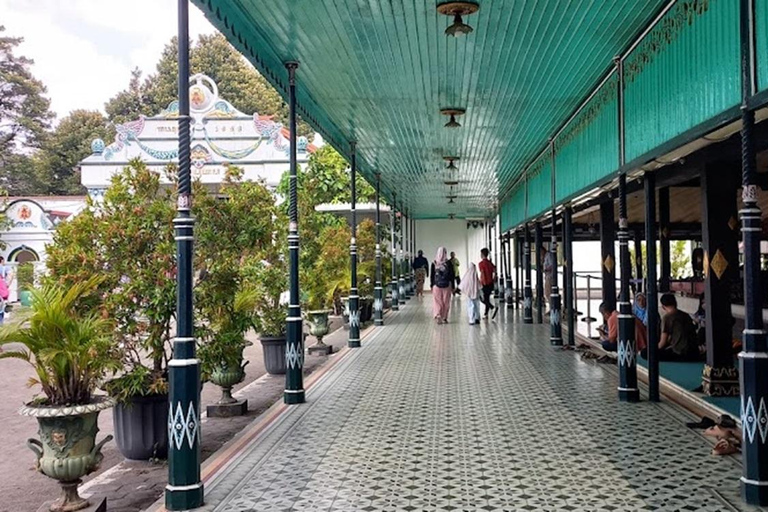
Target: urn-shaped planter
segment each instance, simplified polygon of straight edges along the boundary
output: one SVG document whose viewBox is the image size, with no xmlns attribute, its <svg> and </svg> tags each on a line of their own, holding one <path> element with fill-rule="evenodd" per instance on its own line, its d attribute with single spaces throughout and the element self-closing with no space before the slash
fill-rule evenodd
<svg viewBox="0 0 768 512">
<path fill-rule="evenodd" d="M 79 496 L 77 487 L 82 482 L 81 478 L 97 470 L 103 458 L 101 451 L 104 444 L 113 438 L 110 434 L 96 444 L 96 437 L 98 430 L 98 416 L 100 411 L 112 406 L 113 402 L 107 399 L 101 399 L 91 404 L 65 407 L 37 407 L 29 405 L 24 407 L 20 411 L 22 415 L 35 417 L 38 421 L 40 439 L 30 438 L 26 444 L 37 456 L 36 469 L 45 475 L 59 481 L 62 488 L 62 495 L 50 507 L 51 512 L 71 512 L 83 509 L 90 505 L 88 501 Z"/>
<path fill-rule="evenodd" d="M 232 395 L 232 388 L 244 380 L 245 376 L 245 366 L 247 366 L 248 362 L 243 363 L 241 358 L 240 363 L 233 367 L 224 364 L 213 369 L 210 375 L 209 380 L 218 386 L 222 389 L 222 395 L 217 404 L 222 405 L 234 404 L 238 401 Z"/>
<path fill-rule="evenodd" d="M 279 337 L 261 336 L 260 341 L 262 346 L 265 368 L 268 373 L 274 375 L 286 374 L 286 338 L 284 335 Z"/>
<path fill-rule="evenodd" d="M 114 407 L 113 415 L 116 443 L 120 452 L 126 459 L 133 460 L 166 459 L 168 450 L 168 421 L 169 403 L 167 394 L 156 394 L 145 396 L 133 396 L 127 404 L 119 403 Z"/>
<path fill-rule="evenodd" d="M 315 336 L 317 340 L 316 344 L 308 348 L 308 352 L 311 354 L 327 355 L 333 352 L 333 347 L 324 343 L 323 338 L 330 331 L 329 318 L 329 314 L 333 311 L 329 310 L 312 310 L 307 313 L 308 317 L 308 323 L 310 327 L 309 332 L 313 336 Z"/>
</svg>

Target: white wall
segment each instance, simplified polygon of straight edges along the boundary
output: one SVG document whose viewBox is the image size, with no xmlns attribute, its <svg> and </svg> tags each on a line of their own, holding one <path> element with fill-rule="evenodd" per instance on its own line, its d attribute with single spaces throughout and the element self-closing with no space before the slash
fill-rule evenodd
<svg viewBox="0 0 768 512">
<path fill-rule="evenodd" d="M 482 227 L 472 228 L 467 228 L 467 221 L 463 219 L 447 220 L 416 220 L 416 229 L 417 250 L 423 250 L 426 258 L 431 262 L 434 258 L 438 247 L 445 246 L 449 253 L 453 250 L 460 262 L 460 273 L 463 275 L 467 268 L 467 262 L 479 263 L 480 259 L 480 250 L 487 245 L 487 239 L 486 228 Z"/>
</svg>

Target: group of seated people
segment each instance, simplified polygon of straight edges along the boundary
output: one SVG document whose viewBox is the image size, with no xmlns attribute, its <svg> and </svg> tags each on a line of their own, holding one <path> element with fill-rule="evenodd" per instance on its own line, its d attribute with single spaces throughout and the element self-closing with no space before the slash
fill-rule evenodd
<svg viewBox="0 0 768 512">
<path fill-rule="evenodd" d="M 675 294 L 667 293 L 660 298 L 661 307 L 664 313 L 661 319 L 661 329 L 657 352 L 659 361 L 667 361 L 686 362 L 702 360 L 706 346 L 704 332 L 705 325 L 704 302 L 702 297 L 699 308 L 694 318 L 685 312 L 678 309 Z M 636 294 L 633 315 L 636 346 L 642 357 L 647 360 L 648 345 L 647 306 L 645 296 L 641 294 Z M 606 303 L 601 303 L 600 310 L 606 325 L 598 328 L 603 349 L 607 351 L 617 351 L 619 314 L 615 309 Z"/>
</svg>

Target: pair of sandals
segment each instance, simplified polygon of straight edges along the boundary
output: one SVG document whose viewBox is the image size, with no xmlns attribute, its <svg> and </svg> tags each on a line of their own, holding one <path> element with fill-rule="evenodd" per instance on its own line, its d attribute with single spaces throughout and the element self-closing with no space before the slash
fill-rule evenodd
<svg viewBox="0 0 768 512">
<path fill-rule="evenodd" d="M 714 420 L 704 416 L 700 422 L 686 424 L 691 428 L 702 428 L 704 436 L 716 439 L 716 443 L 712 450 L 712 455 L 721 456 L 739 453 L 741 448 L 741 434 L 734 419 L 728 415 L 721 415 Z"/>
</svg>

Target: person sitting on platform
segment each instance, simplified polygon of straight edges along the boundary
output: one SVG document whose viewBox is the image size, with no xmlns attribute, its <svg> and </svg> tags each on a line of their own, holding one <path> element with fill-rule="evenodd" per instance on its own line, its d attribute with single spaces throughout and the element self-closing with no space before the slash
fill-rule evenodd
<svg viewBox="0 0 768 512">
<path fill-rule="evenodd" d="M 605 321 L 607 329 L 603 327 L 597 328 L 601 336 L 601 345 L 603 349 L 609 352 L 617 352 L 619 331 L 618 325 L 619 313 L 612 307 L 605 303 L 600 303 L 599 310 Z M 642 323 L 639 318 L 633 316 L 635 327 L 635 339 L 637 350 L 641 351 L 647 348 L 647 332 L 646 328 Z"/>
<path fill-rule="evenodd" d="M 646 326 L 648 325 L 647 312 L 647 301 L 646 296 L 642 293 L 637 293 L 634 300 L 633 307 L 633 314 Z"/>
<path fill-rule="evenodd" d="M 665 314 L 662 319 L 661 336 L 658 347 L 658 361 L 665 361 L 690 362 L 698 361 L 700 357 L 696 336 L 695 326 L 690 316 L 677 308 L 677 302 L 674 294 L 668 293 L 662 296 L 660 301 Z M 647 359 L 647 351 L 643 351 L 642 356 Z"/>
</svg>

